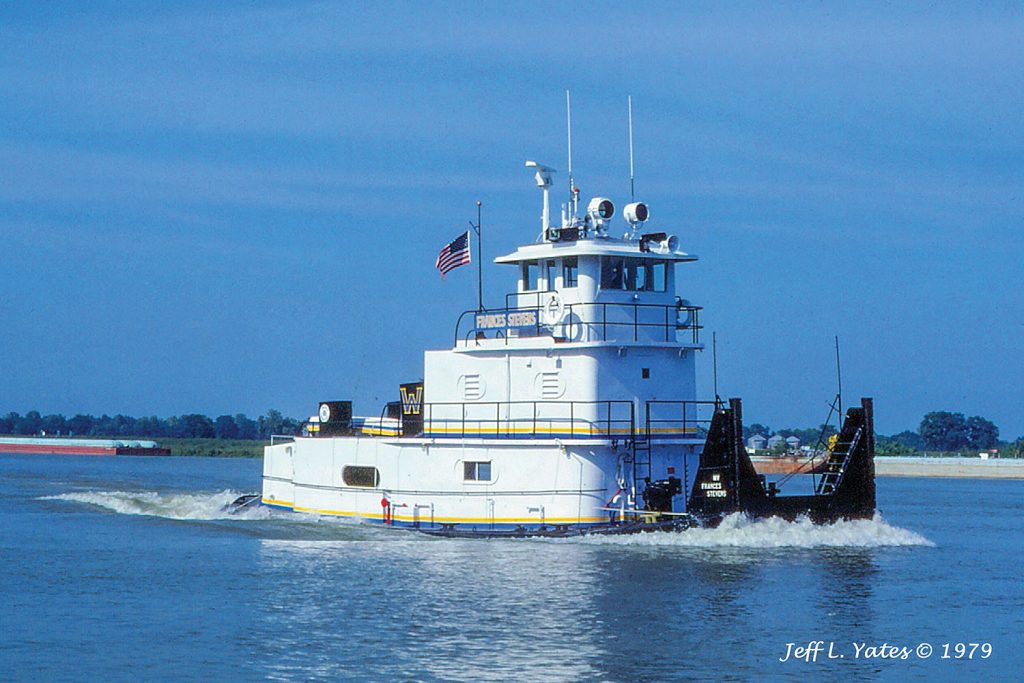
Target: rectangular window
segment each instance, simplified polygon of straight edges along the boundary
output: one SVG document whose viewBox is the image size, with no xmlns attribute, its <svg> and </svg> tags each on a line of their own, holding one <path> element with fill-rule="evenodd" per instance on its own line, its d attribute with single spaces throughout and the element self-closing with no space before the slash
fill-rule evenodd
<svg viewBox="0 0 1024 683">
<path fill-rule="evenodd" d="M 555 260 L 547 260 L 545 269 L 546 273 L 545 277 L 546 283 L 546 291 L 554 291 L 556 287 L 556 276 L 557 272 Z"/>
<path fill-rule="evenodd" d="M 625 259 L 625 268 L 624 289 L 631 291 L 641 290 L 643 277 L 641 271 L 645 268 L 637 259 Z"/>
<path fill-rule="evenodd" d="M 667 288 L 667 264 L 664 262 L 657 262 L 650 265 L 648 271 L 651 282 L 650 291 L 665 292 Z"/>
<path fill-rule="evenodd" d="M 623 289 L 624 279 L 624 264 L 622 258 L 612 257 L 602 257 L 601 266 L 601 288 L 605 290 L 616 290 Z"/>
<path fill-rule="evenodd" d="M 578 282 L 578 264 L 577 257 L 568 257 L 563 259 L 563 278 L 562 283 L 563 288 L 576 287 Z"/>
<path fill-rule="evenodd" d="M 639 262 L 636 268 L 635 286 L 637 291 L 651 291 L 651 282 L 648 263 Z"/>
<path fill-rule="evenodd" d="M 464 481 L 491 481 L 491 461 L 482 462 L 464 461 Z"/>
<path fill-rule="evenodd" d="M 538 283 L 539 269 L 537 261 L 527 261 L 522 263 L 522 275 L 523 291 L 534 291 L 538 289 Z"/>
<path fill-rule="evenodd" d="M 643 291 L 664 291 L 664 288 L 657 290 L 652 279 L 657 275 L 651 270 L 657 266 L 648 265 L 637 259 L 625 259 L 617 257 L 602 257 L 601 289 L 610 290 Z M 661 264 L 663 274 L 665 264 Z"/>
</svg>

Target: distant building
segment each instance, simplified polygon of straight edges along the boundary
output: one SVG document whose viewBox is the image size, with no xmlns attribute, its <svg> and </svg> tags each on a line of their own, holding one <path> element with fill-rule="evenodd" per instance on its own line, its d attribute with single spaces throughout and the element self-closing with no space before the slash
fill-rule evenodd
<svg viewBox="0 0 1024 683">
<path fill-rule="evenodd" d="M 785 438 L 777 434 L 770 437 L 767 441 L 767 445 L 768 449 L 773 450 L 781 443 L 785 442 Z"/>
<path fill-rule="evenodd" d="M 791 436 L 785 439 L 788 449 L 794 451 L 799 450 L 801 443 L 800 438 L 793 436 Z"/>
<path fill-rule="evenodd" d="M 764 450 L 766 446 L 767 441 L 761 434 L 755 434 L 748 439 L 747 444 L 747 449 L 751 451 Z"/>
</svg>

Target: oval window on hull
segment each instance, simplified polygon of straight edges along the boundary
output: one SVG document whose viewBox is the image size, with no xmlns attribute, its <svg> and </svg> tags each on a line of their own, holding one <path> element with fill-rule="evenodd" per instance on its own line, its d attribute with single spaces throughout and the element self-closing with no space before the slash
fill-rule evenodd
<svg viewBox="0 0 1024 683">
<path fill-rule="evenodd" d="M 375 467 L 363 466 L 344 466 L 342 473 L 343 480 L 345 485 L 353 487 L 375 488 L 379 485 L 380 479 L 379 471 Z"/>
</svg>

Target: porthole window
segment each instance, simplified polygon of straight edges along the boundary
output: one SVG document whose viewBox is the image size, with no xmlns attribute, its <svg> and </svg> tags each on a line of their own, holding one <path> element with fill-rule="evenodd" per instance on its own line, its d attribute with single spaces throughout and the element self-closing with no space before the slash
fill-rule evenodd
<svg viewBox="0 0 1024 683">
<path fill-rule="evenodd" d="M 345 485 L 353 487 L 375 488 L 379 486 L 380 480 L 379 472 L 376 467 L 347 465 L 343 467 L 342 475 Z"/>
<path fill-rule="evenodd" d="M 491 462 L 467 461 L 464 464 L 464 481 L 491 481 Z"/>
</svg>

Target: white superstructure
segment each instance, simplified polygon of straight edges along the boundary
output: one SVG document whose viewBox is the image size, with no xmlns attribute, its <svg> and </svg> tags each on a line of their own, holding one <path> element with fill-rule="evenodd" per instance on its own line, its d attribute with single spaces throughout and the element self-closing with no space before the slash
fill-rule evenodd
<svg viewBox="0 0 1024 683">
<path fill-rule="evenodd" d="M 641 202 L 627 205 L 624 222 L 614 222 L 614 206 L 605 198 L 590 200 L 585 217 L 576 216 L 577 190 L 563 209 L 560 225 L 550 226 L 548 198 L 552 169 L 528 161 L 545 196 L 539 240 L 494 261 L 515 269 L 518 285 L 501 308 L 466 312 L 457 321 L 452 348 L 425 352 L 423 382 L 402 385 L 395 402 L 370 418 L 331 417 L 338 404 L 328 404 L 307 428 L 309 434 L 266 447 L 262 503 L 276 507 L 420 527 L 456 525 L 460 530 L 607 524 L 645 506 L 644 493 L 650 482 L 671 482 L 680 492 L 671 499 L 675 511 L 682 513 L 713 406 L 695 401 L 695 353 L 701 349 L 697 309 L 678 297 L 677 266 L 697 259 L 679 249 L 677 238 L 643 229 L 649 210 Z"/>
</svg>

